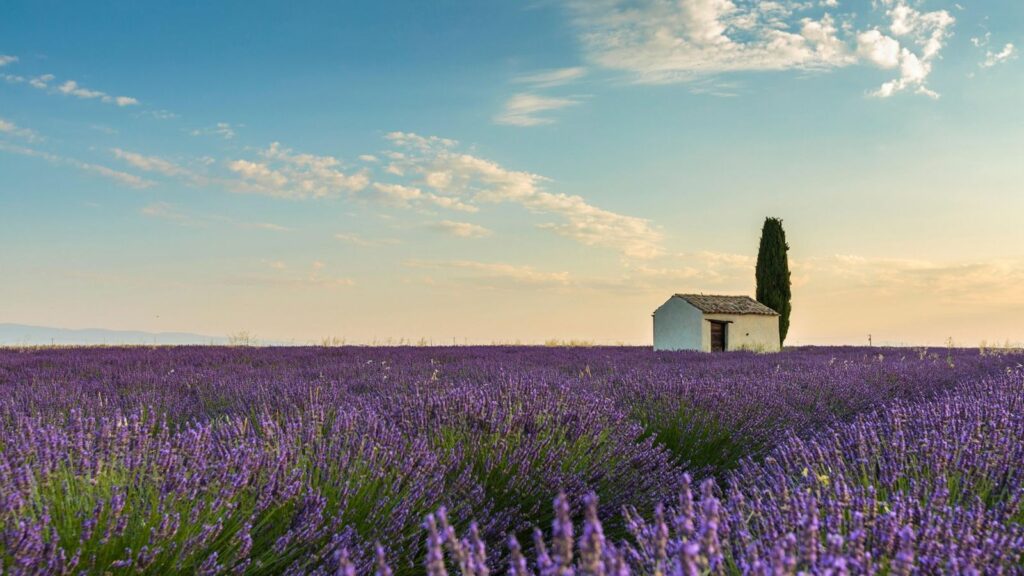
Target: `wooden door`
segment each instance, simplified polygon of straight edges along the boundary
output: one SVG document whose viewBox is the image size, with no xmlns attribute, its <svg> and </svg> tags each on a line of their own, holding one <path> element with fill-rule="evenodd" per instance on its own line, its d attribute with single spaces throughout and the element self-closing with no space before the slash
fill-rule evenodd
<svg viewBox="0 0 1024 576">
<path fill-rule="evenodd" d="M 711 349 L 712 352 L 721 352 L 726 350 L 726 323 L 722 322 L 710 321 Z"/>
</svg>

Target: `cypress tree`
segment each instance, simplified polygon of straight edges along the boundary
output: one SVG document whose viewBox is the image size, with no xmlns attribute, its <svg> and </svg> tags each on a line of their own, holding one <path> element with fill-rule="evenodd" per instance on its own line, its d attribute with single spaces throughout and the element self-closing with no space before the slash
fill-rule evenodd
<svg viewBox="0 0 1024 576">
<path fill-rule="evenodd" d="M 779 323 L 780 345 L 785 339 L 789 328 L 791 307 L 791 275 L 789 270 L 787 254 L 789 247 L 786 241 L 781 219 L 768 217 L 765 221 L 762 230 L 756 268 L 756 300 L 774 310 L 780 314 Z"/>
</svg>

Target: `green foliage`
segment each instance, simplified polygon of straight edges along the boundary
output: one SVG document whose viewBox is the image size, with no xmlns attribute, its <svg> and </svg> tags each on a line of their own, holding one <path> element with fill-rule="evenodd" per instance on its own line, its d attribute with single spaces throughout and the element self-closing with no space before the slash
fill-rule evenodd
<svg viewBox="0 0 1024 576">
<path fill-rule="evenodd" d="M 636 408 L 632 416 L 642 425 L 646 436 L 653 437 L 657 444 L 663 446 L 672 453 L 676 461 L 690 471 L 699 475 L 719 476 L 738 467 L 742 458 L 756 451 L 759 446 L 750 439 L 741 438 L 707 411 L 699 411 L 684 403 L 671 407 L 659 402 Z"/>
<path fill-rule="evenodd" d="M 774 310 L 780 314 L 779 322 L 780 344 L 784 342 L 789 329 L 791 308 L 791 275 L 789 270 L 787 253 L 789 249 L 782 224 L 782 220 L 777 218 L 766 218 L 762 231 L 756 267 L 756 300 Z"/>
</svg>

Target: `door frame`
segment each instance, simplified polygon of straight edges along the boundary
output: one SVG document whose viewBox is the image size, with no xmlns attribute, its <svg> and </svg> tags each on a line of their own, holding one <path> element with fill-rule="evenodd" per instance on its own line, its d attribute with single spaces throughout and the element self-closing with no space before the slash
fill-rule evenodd
<svg viewBox="0 0 1024 576">
<path fill-rule="evenodd" d="M 721 351 L 724 352 L 729 350 L 729 324 L 734 322 L 727 320 L 707 319 L 707 320 L 711 326 L 720 325 L 722 330 L 722 347 Z M 716 352 L 714 345 L 713 328 L 709 327 L 709 330 L 712 330 L 709 334 L 710 352 Z"/>
</svg>

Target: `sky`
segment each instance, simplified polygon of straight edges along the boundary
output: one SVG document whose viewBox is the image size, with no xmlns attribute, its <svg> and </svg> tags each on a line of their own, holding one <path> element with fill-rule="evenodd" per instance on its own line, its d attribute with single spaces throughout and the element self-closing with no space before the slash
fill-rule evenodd
<svg viewBox="0 0 1024 576">
<path fill-rule="evenodd" d="M 5 0 L 0 15 L 0 321 L 44 326 L 231 334 L 288 342 L 534 343 L 554 339 L 649 345 L 652 311 L 675 292 L 752 294 L 760 225 L 768 215 L 785 220 L 794 290 L 790 344 L 916 344 L 1024 342 L 1024 62 L 1024 3 L 1014 0 L 777 0 L 648 0 L 199 2 Z"/>
</svg>

